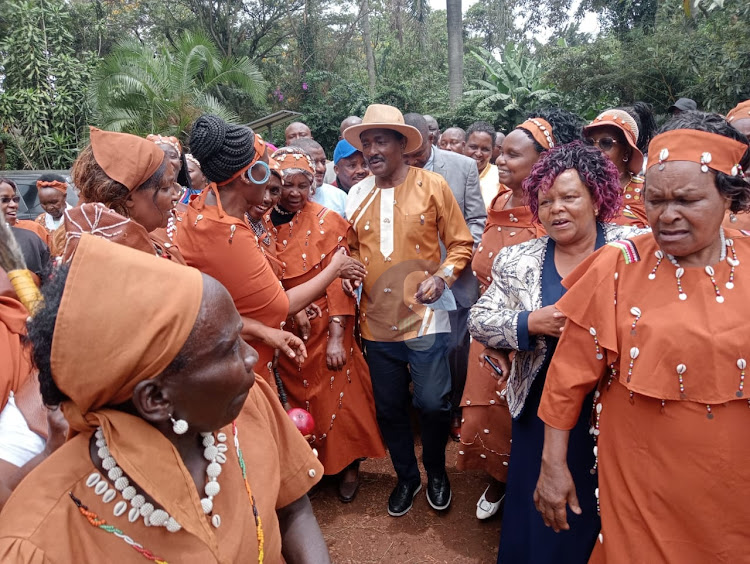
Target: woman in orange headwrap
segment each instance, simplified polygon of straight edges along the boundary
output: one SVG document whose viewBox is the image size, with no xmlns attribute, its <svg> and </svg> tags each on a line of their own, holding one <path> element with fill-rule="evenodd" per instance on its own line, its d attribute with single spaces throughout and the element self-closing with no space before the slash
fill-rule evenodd
<svg viewBox="0 0 750 564">
<path fill-rule="evenodd" d="M 745 270 L 750 256 L 750 240 L 720 226 L 727 208 L 735 212 L 750 210 L 750 187 L 740 171 L 750 165 L 747 139 L 716 114 L 690 112 L 674 117 L 650 143 L 645 202 L 652 233 L 611 244 L 585 261 L 564 280 L 568 291 L 555 306 L 568 318 L 549 368 L 538 414 L 546 424 L 541 471 L 533 498 L 547 525 L 564 535 L 574 534 L 569 509 L 578 514 L 581 508 L 566 462 L 569 429 L 589 414 L 581 409 L 585 397 L 593 392 L 595 400 L 591 423 L 598 476 L 597 503 L 603 525 L 590 562 L 688 564 L 748 562 L 747 508 L 750 503 L 750 451 L 748 393 L 744 390 L 749 348 L 745 327 L 750 316 L 750 278 Z"/>
<path fill-rule="evenodd" d="M 502 249 L 544 235 L 544 227 L 532 221 L 532 214 L 525 200 L 523 182 L 543 153 L 556 146 L 568 143 L 580 136 L 580 119 L 573 114 L 554 108 L 537 111 L 504 138 L 500 155 L 497 160 L 499 177 L 501 182 L 499 193 L 495 196 L 487 210 L 487 221 L 480 245 L 476 248 L 472 262 L 472 268 L 479 281 L 481 294 L 485 292 L 492 282 L 492 266 L 497 255 Z M 478 340 L 473 340 L 470 347 L 467 383 L 461 400 L 462 420 L 459 454 L 457 464 L 459 470 L 485 470 L 491 482 L 477 502 L 477 519 L 488 519 L 498 512 L 504 494 L 510 448 L 511 420 L 504 394 L 504 387 L 491 365 L 483 360 L 487 353 L 495 364 L 506 362 L 506 353 L 488 350 Z"/>
<path fill-rule="evenodd" d="M 55 174 L 44 174 L 37 179 L 36 185 L 39 202 L 44 211 L 34 220 L 46 230 L 51 257 L 58 257 L 62 255 L 65 244 L 64 211 L 71 207 L 66 201 L 68 185 L 62 176 Z"/>
<path fill-rule="evenodd" d="M 255 379 L 252 370 L 258 356 L 240 337 L 241 321 L 226 290 L 214 280 L 191 269 L 83 233 L 70 266 L 63 266 L 45 289 L 44 307 L 37 312 L 29 330 L 45 403 L 60 404 L 71 426 L 71 439 L 29 475 L 16 490 L 0 516 L 0 561 L 9 563 L 143 561 L 192 563 L 269 562 L 289 562 L 329 562 L 327 551 L 305 493 L 321 476 L 322 468 L 265 383 Z M 244 405 L 245 418 L 233 424 Z M 92 307 L 107 314 L 92 315 Z M 164 280 L 169 280 L 169 291 L 164 291 Z"/>
<path fill-rule="evenodd" d="M 179 196 L 175 181 L 175 171 L 164 151 L 152 142 L 130 134 L 104 131 L 90 127 L 90 144 L 80 154 L 72 168 L 72 178 L 79 190 L 81 203 L 100 203 L 120 215 L 131 219 L 149 234 L 160 228 L 166 227 Z M 73 232 L 90 232 L 95 228 L 86 217 L 87 212 L 79 207 L 66 211 L 66 230 Z M 184 260 L 174 244 L 164 238 L 150 235 L 155 252 L 159 255 L 184 264 Z"/>
<path fill-rule="evenodd" d="M 313 319 L 306 343 L 308 358 L 302 366 L 284 357 L 279 358 L 279 371 L 285 384 L 290 404 L 310 411 L 316 423 L 310 442 L 317 449 L 326 474 L 340 474 L 339 497 L 343 502 L 354 500 L 359 484 L 358 472 L 360 457 L 385 457 L 385 451 L 377 425 L 371 381 L 368 368 L 354 335 L 356 300 L 344 293 L 341 282 L 335 279 L 315 303 L 322 315 Z M 296 147 L 286 147 L 276 151 L 272 156 L 281 166 L 282 185 L 279 203 L 265 216 L 266 226 L 276 243 L 276 257 L 285 265 L 280 277 L 285 289 L 289 290 L 312 279 L 328 266 L 338 249 L 348 249 L 347 240 L 349 224 L 334 212 L 308 199 L 309 191 L 314 184 L 315 166 L 309 155 Z"/>
<path fill-rule="evenodd" d="M 262 376 L 273 382 L 273 375 L 270 368 L 276 348 L 289 357 L 302 361 L 307 354 L 303 342 L 290 332 L 282 330 L 288 316 L 296 314 L 322 295 L 330 283 L 338 277 L 364 276 L 364 265 L 340 252 L 335 253 L 329 266 L 319 276 L 286 292 L 268 263 L 246 215 L 250 207 L 261 203 L 271 174 L 265 142 L 248 127 L 229 124 L 216 116 L 204 115 L 193 124 L 190 141 L 191 152 L 199 159 L 204 173 L 212 182 L 204 192 L 189 204 L 185 213 L 178 217 L 175 239 L 188 264 L 216 278 L 228 289 L 243 320 L 243 337 L 258 350 Z"/>
</svg>

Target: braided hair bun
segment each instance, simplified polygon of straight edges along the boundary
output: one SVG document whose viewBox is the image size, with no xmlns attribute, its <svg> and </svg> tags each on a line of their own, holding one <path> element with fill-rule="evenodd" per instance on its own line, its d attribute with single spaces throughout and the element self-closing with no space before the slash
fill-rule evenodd
<svg viewBox="0 0 750 564">
<path fill-rule="evenodd" d="M 213 182 L 221 182 L 229 179 L 232 175 L 246 166 L 252 161 L 255 155 L 253 130 L 245 126 L 229 124 L 219 117 L 214 115 L 207 114 L 198 118 L 193 124 L 190 137 L 190 151 L 200 161 L 202 170 L 206 177 Z"/>
</svg>

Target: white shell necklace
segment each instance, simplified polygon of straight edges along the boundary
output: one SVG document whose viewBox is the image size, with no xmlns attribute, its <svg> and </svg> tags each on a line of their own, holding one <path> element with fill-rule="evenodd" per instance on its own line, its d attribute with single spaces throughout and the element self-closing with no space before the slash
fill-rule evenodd
<svg viewBox="0 0 750 564">
<path fill-rule="evenodd" d="M 741 263 L 738 259 L 733 240 L 725 238 L 724 232 L 723 228 L 720 228 L 720 243 L 721 249 L 719 262 L 726 260 L 730 267 L 730 271 L 728 279 L 724 287 L 729 290 L 734 288 L 735 269 Z M 687 299 L 687 295 L 682 286 L 682 281 L 685 271 L 673 255 L 666 254 L 661 250 L 657 250 L 655 254 L 657 261 L 647 278 L 654 281 L 658 269 L 665 256 L 676 267 L 675 274 L 679 299 L 683 301 Z M 715 278 L 715 272 L 712 266 L 708 265 L 703 268 L 714 288 L 715 298 L 718 303 L 723 303 L 726 299 L 722 295 L 718 284 Z"/>
<path fill-rule="evenodd" d="M 94 490 L 97 495 L 101 495 L 104 503 L 112 502 L 119 491 L 124 499 L 119 501 L 114 505 L 113 512 L 116 517 L 122 516 L 128 509 L 128 501 L 131 507 L 128 513 L 128 520 L 132 523 L 143 517 L 145 526 L 161 526 L 174 533 L 181 529 L 181 525 L 163 509 L 157 509 L 150 503 L 130 483 L 110 452 L 100 426 L 95 433 L 97 454 L 108 477 L 114 484 L 114 489 L 110 487 L 108 482 L 97 472 L 90 474 L 86 481 L 86 485 Z M 225 463 L 227 447 L 225 433 L 221 432 L 214 437 L 212 433 L 201 433 L 204 450 L 203 456 L 210 462 L 206 470 L 207 482 L 204 488 L 205 497 L 201 499 L 201 506 L 206 515 L 212 514 L 214 497 L 219 493 L 220 487 L 217 479 L 222 469 L 221 465 Z M 221 516 L 214 513 L 211 518 L 212 525 L 217 528 L 221 525 Z"/>
</svg>

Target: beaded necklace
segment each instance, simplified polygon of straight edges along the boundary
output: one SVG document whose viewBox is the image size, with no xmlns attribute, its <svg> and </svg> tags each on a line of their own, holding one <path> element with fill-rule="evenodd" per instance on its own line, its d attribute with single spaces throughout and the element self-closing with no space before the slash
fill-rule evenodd
<svg viewBox="0 0 750 564">
<path fill-rule="evenodd" d="M 147 526 L 153 525 L 164 526 L 169 532 L 178 532 L 182 527 L 162 509 L 154 509 L 152 504 L 146 502 L 142 495 L 138 494 L 125 477 L 109 452 L 101 428 L 96 431 L 98 455 L 108 462 L 104 467 L 110 477 L 115 476 L 115 486 L 132 505 L 135 498 L 138 506 L 134 506 L 128 520 L 133 522 L 142 515 Z M 210 513 L 213 505 L 212 500 L 218 492 L 218 483 L 216 479 L 221 471 L 220 465 L 226 461 L 225 448 L 219 450 L 217 446 L 224 446 L 225 436 L 222 432 L 218 434 L 219 444 L 215 445 L 214 435 L 210 433 L 202 433 L 204 450 L 204 455 L 210 462 L 211 471 L 207 470 L 209 478 L 206 489 L 207 497 L 200 500 L 205 513 Z M 147 559 L 160 564 L 169 564 L 165 560 L 157 558 L 153 553 L 135 541 L 121 530 L 108 523 L 85 505 L 70 491 L 69 496 L 80 512 L 91 525 L 99 528 L 120 538 Z M 237 424 L 232 422 L 234 443 L 247 494 L 251 504 L 256 527 L 256 535 L 258 543 L 258 563 L 264 564 L 264 535 L 261 518 L 247 477 L 246 466 L 239 443 Z M 94 472 L 87 479 L 86 486 L 93 487 L 96 495 L 102 495 L 105 503 L 112 501 L 116 493 L 98 473 Z M 119 517 L 125 512 L 126 502 L 120 501 L 115 506 L 114 514 Z M 211 522 L 217 529 L 220 525 L 220 516 L 214 515 Z M 129 518 L 136 513 L 135 519 Z"/>
</svg>

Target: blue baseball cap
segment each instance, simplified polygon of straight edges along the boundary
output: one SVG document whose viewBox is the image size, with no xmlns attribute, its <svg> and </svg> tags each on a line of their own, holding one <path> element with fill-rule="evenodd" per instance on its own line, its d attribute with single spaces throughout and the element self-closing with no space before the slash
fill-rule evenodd
<svg viewBox="0 0 750 564">
<path fill-rule="evenodd" d="M 341 139 L 338 143 L 335 148 L 333 159 L 334 164 L 338 164 L 340 159 L 348 157 L 359 151 L 345 139 Z"/>
</svg>

